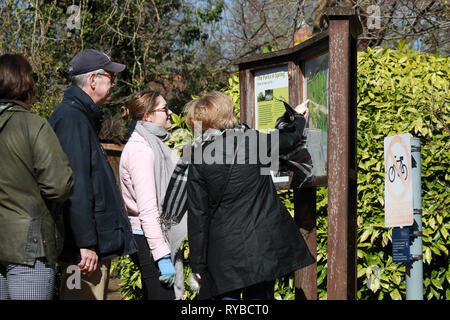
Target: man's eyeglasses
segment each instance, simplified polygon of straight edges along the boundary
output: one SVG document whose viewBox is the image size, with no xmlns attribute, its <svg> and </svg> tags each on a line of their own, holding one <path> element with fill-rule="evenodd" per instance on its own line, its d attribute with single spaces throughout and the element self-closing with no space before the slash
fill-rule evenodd
<svg viewBox="0 0 450 320">
<path fill-rule="evenodd" d="M 101 73 L 97 73 L 97 75 L 105 76 L 109 78 L 111 83 L 115 83 L 115 75 L 113 74 Z"/>
<path fill-rule="evenodd" d="M 153 110 L 152 112 L 163 112 L 163 110 L 166 114 L 167 116 L 169 113 L 169 108 L 167 105 L 162 108 Z"/>
<path fill-rule="evenodd" d="M 39 79 L 39 77 L 38 73 L 34 72 L 32 73 L 32 77 L 35 83 L 37 83 Z"/>
</svg>

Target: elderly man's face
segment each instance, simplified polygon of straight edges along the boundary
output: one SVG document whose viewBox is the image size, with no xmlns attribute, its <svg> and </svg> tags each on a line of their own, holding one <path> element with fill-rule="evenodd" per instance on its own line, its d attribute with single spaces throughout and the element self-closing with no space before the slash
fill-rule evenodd
<svg viewBox="0 0 450 320">
<path fill-rule="evenodd" d="M 105 103 L 110 100 L 111 96 L 111 90 L 115 85 L 115 78 L 114 74 L 106 71 L 105 72 L 96 74 L 93 75 L 93 82 L 94 86 L 93 89 L 93 99 L 96 104 L 101 106 Z"/>
</svg>

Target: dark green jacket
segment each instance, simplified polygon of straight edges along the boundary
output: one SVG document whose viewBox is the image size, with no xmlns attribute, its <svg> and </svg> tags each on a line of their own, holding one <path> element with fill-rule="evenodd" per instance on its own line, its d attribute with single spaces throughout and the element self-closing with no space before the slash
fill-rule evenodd
<svg viewBox="0 0 450 320">
<path fill-rule="evenodd" d="M 62 216 L 52 213 L 50 209 L 54 203 L 64 201 L 69 197 L 73 184 L 68 158 L 63 151 L 55 134 L 47 121 L 29 111 L 17 103 L 6 100 L 0 100 L 0 111 L 6 105 L 11 106 L 0 115 L 0 261 L 18 264 L 34 265 L 36 259 L 45 257 L 49 263 L 54 263 L 63 245 L 63 233 Z"/>
</svg>

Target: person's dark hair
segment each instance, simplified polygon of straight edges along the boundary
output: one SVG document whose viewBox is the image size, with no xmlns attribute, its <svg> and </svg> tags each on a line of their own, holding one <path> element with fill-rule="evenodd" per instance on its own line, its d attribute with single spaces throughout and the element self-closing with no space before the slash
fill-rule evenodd
<svg viewBox="0 0 450 320">
<path fill-rule="evenodd" d="M 36 89 L 31 66 L 24 56 L 17 54 L 6 54 L 1 56 L 0 57 L 0 99 L 18 100 L 27 104 L 32 103 L 35 97 Z"/>
<path fill-rule="evenodd" d="M 128 108 L 130 116 L 134 120 L 142 120 L 145 113 L 151 113 L 155 108 L 157 103 L 156 100 L 161 94 L 157 91 L 143 90 L 133 94 L 128 103 Z"/>
</svg>

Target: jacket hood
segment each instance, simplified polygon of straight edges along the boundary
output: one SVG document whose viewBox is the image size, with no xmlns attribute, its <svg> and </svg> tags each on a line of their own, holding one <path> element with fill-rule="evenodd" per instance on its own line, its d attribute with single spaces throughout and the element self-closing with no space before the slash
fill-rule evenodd
<svg viewBox="0 0 450 320">
<path fill-rule="evenodd" d="M 91 97 L 86 93 L 82 89 L 75 85 L 71 85 L 68 89 L 65 90 L 63 99 L 61 105 L 71 106 L 76 108 L 83 112 L 88 118 L 91 123 L 97 132 L 98 133 L 105 118 L 105 114 L 99 106 L 95 104 Z"/>
<path fill-rule="evenodd" d="M 0 99 L 0 132 L 13 114 L 12 112 L 7 112 L 7 110 L 11 110 L 19 112 L 25 112 L 29 110 L 27 110 L 16 103 L 16 102 L 9 100 Z"/>
</svg>

